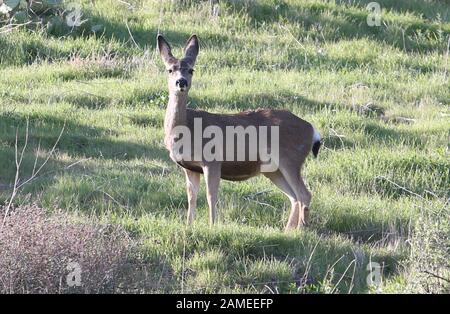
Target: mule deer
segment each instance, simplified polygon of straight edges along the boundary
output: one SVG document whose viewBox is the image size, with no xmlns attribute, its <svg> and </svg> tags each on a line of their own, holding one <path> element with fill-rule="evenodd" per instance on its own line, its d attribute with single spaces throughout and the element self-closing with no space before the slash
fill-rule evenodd
<svg viewBox="0 0 450 314">
<path fill-rule="evenodd" d="M 216 222 L 216 206 L 220 179 L 235 181 L 241 181 L 255 176 L 261 173 L 273 182 L 289 199 L 291 203 L 290 215 L 285 230 L 295 229 L 307 224 L 311 194 L 306 187 L 300 174 L 303 163 L 311 150 L 316 158 L 321 144 L 320 135 L 311 124 L 299 118 L 290 112 L 285 110 L 260 109 L 250 110 L 235 114 L 216 114 L 187 108 L 188 93 L 190 89 L 196 60 L 199 50 L 199 43 L 196 35 L 192 35 L 185 45 L 183 58 L 177 59 L 172 55 L 170 44 L 159 34 L 157 40 L 158 49 L 168 73 L 169 101 L 164 120 L 165 136 L 164 143 L 170 154 L 171 159 L 178 163 L 184 170 L 187 184 L 188 206 L 187 223 L 191 225 L 195 217 L 196 205 L 201 173 L 205 176 L 210 226 Z M 224 132 L 228 126 L 240 126 L 244 127 L 255 126 L 278 127 L 279 135 L 278 145 L 279 153 L 278 167 L 271 171 L 265 172 L 261 171 L 262 162 L 260 150 L 256 152 L 256 160 L 247 159 L 243 160 L 236 159 L 236 153 L 233 160 L 207 160 L 203 157 L 198 160 L 187 159 L 180 159 L 177 150 L 176 143 L 181 137 L 175 130 L 179 127 L 184 127 L 194 132 L 195 127 L 193 122 L 197 119 L 201 119 L 203 129 L 209 126 L 215 126 Z M 194 152 L 205 147 L 205 142 L 200 140 L 200 146 L 195 147 L 195 139 L 189 139 L 194 145 Z M 250 141 L 244 141 L 241 145 L 245 145 L 246 157 L 250 152 Z M 272 142 L 268 144 L 269 150 L 274 148 Z M 227 146 L 223 145 L 218 149 L 228 150 Z"/>
</svg>

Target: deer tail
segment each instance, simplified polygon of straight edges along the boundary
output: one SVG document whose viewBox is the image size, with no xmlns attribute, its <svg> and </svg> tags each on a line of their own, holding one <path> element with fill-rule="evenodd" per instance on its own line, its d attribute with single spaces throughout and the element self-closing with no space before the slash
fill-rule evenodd
<svg viewBox="0 0 450 314">
<path fill-rule="evenodd" d="M 312 151 L 315 158 L 318 156 L 319 150 L 321 146 L 321 136 L 319 132 L 314 128 L 313 141 Z"/>
</svg>

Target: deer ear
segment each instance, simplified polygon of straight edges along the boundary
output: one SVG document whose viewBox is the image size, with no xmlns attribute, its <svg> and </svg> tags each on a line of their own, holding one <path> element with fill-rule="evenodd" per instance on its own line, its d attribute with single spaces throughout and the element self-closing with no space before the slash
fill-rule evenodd
<svg viewBox="0 0 450 314">
<path fill-rule="evenodd" d="M 175 59 L 172 54 L 170 45 L 168 43 L 164 38 L 162 35 L 158 35 L 157 38 L 157 46 L 163 61 L 166 66 L 169 66 Z"/>
<path fill-rule="evenodd" d="M 184 59 L 192 66 L 194 66 L 196 61 L 197 56 L 199 52 L 199 44 L 198 39 L 196 35 L 192 35 L 188 40 L 185 46 L 184 51 Z"/>
</svg>

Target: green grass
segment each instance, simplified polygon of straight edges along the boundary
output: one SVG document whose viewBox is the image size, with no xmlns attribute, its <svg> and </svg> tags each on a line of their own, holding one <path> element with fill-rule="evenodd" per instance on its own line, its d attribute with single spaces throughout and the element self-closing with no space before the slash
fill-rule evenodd
<svg viewBox="0 0 450 314">
<path fill-rule="evenodd" d="M 35 26 L 0 35 L 0 200 L 5 202 L 11 193 L 1 188 L 13 183 L 16 130 L 19 135 L 19 148 L 25 143 L 25 126 L 29 120 L 29 141 L 19 176 L 24 180 L 32 174 L 36 154 L 41 164 L 65 127 L 55 152 L 37 179 L 24 187 L 14 202 L 36 202 L 49 209 L 57 207 L 87 217 L 98 216 L 107 221 L 124 225 L 139 243 L 139 256 L 153 279 L 142 289 L 146 292 L 374 292 L 366 283 L 368 262 L 373 261 L 384 265 L 381 292 L 411 292 L 410 282 L 417 271 L 411 264 L 411 241 L 424 227 L 424 213 L 446 210 L 441 217 L 448 217 L 445 201 L 449 198 L 450 162 L 448 157 L 450 84 L 449 77 L 450 2 L 446 1 L 379 1 L 383 9 L 382 27 L 369 27 L 366 23 L 368 1 L 282 0 L 244 1 L 220 1 L 219 16 L 213 17 L 207 1 L 130 1 L 132 8 L 117 1 L 82 1 L 86 24 L 71 32 L 62 25 L 51 27 Z M 182 44 L 193 32 L 199 35 L 201 46 L 189 106 L 217 112 L 231 112 L 258 107 L 285 108 L 313 123 L 324 137 L 325 143 L 317 161 L 308 157 L 303 174 L 313 194 L 310 227 L 297 233 L 284 234 L 281 229 L 286 222 L 289 208 L 287 199 L 263 177 L 240 183 L 222 182 L 219 206 L 219 225 L 213 229 L 207 226 L 207 207 L 203 185 L 199 197 L 199 214 L 194 227 L 184 226 L 187 205 L 183 172 L 171 161 L 162 143 L 164 110 L 167 102 L 166 74 L 155 50 L 155 37 L 159 28 L 180 55 Z M 93 34 L 89 27 L 101 24 L 104 30 Z M 438 218 L 426 219 L 431 226 Z"/>
</svg>

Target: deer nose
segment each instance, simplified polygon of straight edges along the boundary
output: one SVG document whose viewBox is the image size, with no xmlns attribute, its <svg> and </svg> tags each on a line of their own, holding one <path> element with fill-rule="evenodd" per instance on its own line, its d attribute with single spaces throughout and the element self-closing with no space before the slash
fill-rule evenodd
<svg viewBox="0 0 450 314">
<path fill-rule="evenodd" d="M 188 84 L 187 80 L 183 78 L 180 78 L 182 79 L 178 79 L 176 82 L 176 85 L 181 88 L 185 88 Z"/>
</svg>

